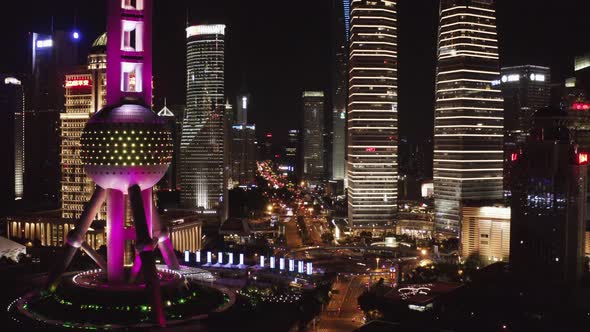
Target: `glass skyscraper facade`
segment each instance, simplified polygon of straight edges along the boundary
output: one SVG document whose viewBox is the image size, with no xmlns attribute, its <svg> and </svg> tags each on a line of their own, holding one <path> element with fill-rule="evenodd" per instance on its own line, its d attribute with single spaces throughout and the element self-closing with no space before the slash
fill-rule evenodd
<svg viewBox="0 0 590 332">
<path fill-rule="evenodd" d="M 195 25 L 187 28 L 187 80 L 186 109 L 182 132 L 181 147 L 181 204 L 187 208 L 197 208 L 209 211 L 216 211 L 223 219 L 225 215 L 225 203 L 227 187 L 224 163 L 225 155 L 225 146 L 224 142 L 226 126 L 224 95 L 224 59 L 225 25 Z"/>
<path fill-rule="evenodd" d="M 500 88 L 491 84 L 500 78 L 498 44 L 494 4 L 494 0 L 441 0 L 438 45 L 438 62 L 436 80 L 436 91 L 433 171 L 434 175 L 435 219 L 438 234 L 458 236 L 460 232 L 460 216 L 461 204 L 463 200 L 501 199 L 503 195 L 503 100 Z"/>
<path fill-rule="evenodd" d="M 324 179 L 325 175 L 324 144 L 324 114 L 325 110 L 324 97 L 324 93 L 320 91 L 305 91 L 303 94 L 303 111 L 304 115 L 303 138 L 303 158 L 304 164 L 303 175 L 304 179 L 315 184 Z"/>
<path fill-rule="evenodd" d="M 381 228 L 392 227 L 397 209 L 398 154 L 397 73 L 397 1 L 378 0 L 353 0 L 351 4 L 351 12 L 349 53 L 349 97 L 347 113 L 347 172 L 348 194 L 348 214 L 351 225 L 356 228 Z"/>
<path fill-rule="evenodd" d="M 348 0 L 333 0 L 333 38 L 334 42 L 333 46 L 332 63 L 333 68 L 332 73 L 332 125 L 330 167 L 331 165 L 330 176 L 332 180 L 343 180 L 345 176 L 345 168 L 346 122 L 348 66 L 348 30 L 349 26 L 348 17 L 350 8 Z"/>
</svg>

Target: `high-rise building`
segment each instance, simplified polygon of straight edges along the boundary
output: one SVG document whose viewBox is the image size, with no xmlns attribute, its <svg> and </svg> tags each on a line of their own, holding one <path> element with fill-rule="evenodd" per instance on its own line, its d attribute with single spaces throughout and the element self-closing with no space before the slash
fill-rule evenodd
<svg viewBox="0 0 590 332">
<path fill-rule="evenodd" d="M 499 204 L 492 204 L 489 202 L 468 202 L 463 203 L 461 217 L 463 222 L 461 230 L 461 256 L 465 259 L 473 258 L 478 260 L 484 265 L 488 265 L 500 261 L 507 262 L 509 258 L 510 248 L 510 208 Z"/>
<path fill-rule="evenodd" d="M 61 152 L 61 215 L 64 221 L 73 222 L 79 219 L 85 205 L 90 199 L 95 187 L 93 182 L 86 174 L 81 163 L 80 154 L 81 147 L 80 138 L 85 125 L 91 116 L 106 105 L 106 33 L 95 40 L 88 58 L 88 66 L 82 70 L 65 75 L 65 111 L 60 114 Z M 104 220 L 106 211 L 104 206 L 97 215 L 98 219 Z"/>
<path fill-rule="evenodd" d="M 22 199 L 23 195 L 24 153 L 24 94 L 24 90 L 21 80 L 14 77 L 6 75 L 0 75 L 0 138 L 1 149 L 4 155 L 3 160 L 0 164 L 0 185 L 3 189 L 0 195 L 0 216 L 9 211 L 14 204 L 14 200 Z"/>
<path fill-rule="evenodd" d="M 529 281 L 573 282 L 579 279 L 583 272 L 586 199 L 589 153 L 580 150 L 572 141 L 567 125 L 567 113 L 557 108 L 553 109 L 546 108 L 534 113 L 532 133 L 520 152 L 514 153 L 511 159 L 514 164 L 513 168 L 511 206 L 512 215 L 511 228 L 510 262 L 514 271 Z"/>
<path fill-rule="evenodd" d="M 499 80 L 495 82 L 495 85 L 500 84 L 502 93 L 504 100 L 504 117 L 505 145 L 509 144 L 524 143 L 531 125 L 531 117 L 536 110 L 549 106 L 551 88 L 550 69 L 546 67 L 530 65 L 522 65 L 524 66 L 505 67 L 501 68 L 501 76 Z"/>
<path fill-rule="evenodd" d="M 331 119 L 332 123 L 331 148 L 331 154 L 329 158 L 331 162 L 330 178 L 334 180 L 343 180 L 345 176 L 346 124 L 348 65 L 348 54 L 349 2 L 348 0 L 333 0 L 333 20 L 332 71 L 332 84 L 331 88 L 332 100 L 332 106 Z"/>
<path fill-rule="evenodd" d="M 26 116 L 25 132 L 26 158 L 25 197 L 31 205 L 46 208 L 57 208 L 60 196 L 60 136 L 59 115 L 63 112 L 65 103 L 65 90 L 64 81 L 65 75 L 79 67 L 78 48 L 79 34 L 63 31 L 55 31 L 51 34 L 30 33 L 29 37 L 30 49 L 30 74 L 26 83 L 26 111 L 30 114 Z"/>
<path fill-rule="evenodd" d="M 303 103 L 303 112 L 304 116 L 303 131 L 303 175 L 306 180 L 316 184 L 325 178 L 324 142 L 324 114 L 325 110 L 324 97 L 324 92 L 320 91 L 306 91 L 302 93 Z"/>
<path fill-rule="evenodd" d="M 491 83 L 500 79 L 499 59 L 494 0 L 441 0 L 438 45 L 438 62 L 436 80 L 436 91 L 433 170 L 434 175 L 435 219 L 438 233 L 457 237 L 460 233 L 460 214 L 462 200 L 494 200 L 503 198 L 503 101 L 500 89 Z"/>
<path fill-rule="evenodd" d="M 397 95 L 397 2 L 385 0 L 358 0 L 351 3 L 350 17 L 349 92 L 347 115 L 347 164 L 348 210 L 349 221 L 354 228 L 377 228 L 392 227 L 397 209 L 398 154 Z"/>
<path fill-rule="evenodd" d="M 292 129 L 288 131 L 287 143 L 283 151 L 284 159 L 288 164 L 288 166 L 292 166 L 294 169 L 294 171 L 298 178 L 301 178 L 302 174 L 301 159 L 300 150 L 301 152 L 301 131 L 296 129 Z"/>
<path fill-rule="evenodd" d="M 234 120 L 235 124 L 240 125 L 244 125 L 248 123 L 248 114 L 250 109 L 251 101 L 251 95 L 248 93 L 242 93 L 238 94 L 236 102 L 236 116 Z"/>
<path fill-rule="evenodd" d="M 167 128 L 171 133 L 174 144 L 172 161 L 164 177 L 159 181 L 158 186 L 161 189 L 169 190 L 173 191 L 176 190 L 178 183 L 178 167 L 180 155 L 180 144 L 181 130 L 180 125 L 177 121 L 177 117 L 165 104 L 164 107 L 157 113 L 159 117 L 163 118 L 165 120 Z"/>
<path fill-rule="evenodd" d="M 256 175 L 256 147 L 255 142 L 256 138 L 255 133 L 255 125 L 237 124 L 232 126 L 231 132 L 230 153 L 230 186 L 248 186 L 254 183 Z"/>
<path fill-rule="evenodd" d="M 207 211 L 216 211 L 222 220 L 225 220 L 226 212 L 227 187 L 225 171 L 225 147 L 224 143 L 226 123 L 225 111 L 224 82 L 224 53 L 225 25 L 195 25 L 187 28 L 187 101 L 185 117 L 183 124 L 181 147 L 181 203 L 184 207 L 203 209 Z"/>
</svg>

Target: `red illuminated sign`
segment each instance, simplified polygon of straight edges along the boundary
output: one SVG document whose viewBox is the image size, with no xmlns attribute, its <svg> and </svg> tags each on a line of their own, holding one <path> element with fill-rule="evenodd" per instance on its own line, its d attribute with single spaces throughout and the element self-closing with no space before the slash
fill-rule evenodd
<svg viewBox="0 0 590 332">
<path fill-rule="evenodd" d="M 580 165 L 588 165 L 589 161 L 589 154 L 586 152 L 579 152 L 577 155 L 577 163 Z"/>
<path fill-rule="evenodd" d="M 512 153 L 511 156 L 511 161 L 514 162 L 518 160 L 518 153 Z"/>
<path fill-rule="evenodd" d="M 267 133 L 266 136 L 268 138 L 272 138 L 272 133 Z"/>
<path fill-rule="evenodd" d="M 67 88 L 74 87 L 86 87 L 91 85 L 90 80 L 86 79 L 82 79 L 78 80 L 67 80 L 65 84 L 65 85 Z"/>
<path fill-rule="evenodd" d="M 590 110 L 590 103 L 586 103 L 576 102 L 578 103 L 573 103 L 572 108 L 574 110 L 583 110 L 585 111 Z"/>
<path fill-rule="evenodd" d="M 376 150 L 376 148 L 374 147 L 368 147 L 364 150 L 366 150 L 366 152 L 375 152 Z"/>
</svg>

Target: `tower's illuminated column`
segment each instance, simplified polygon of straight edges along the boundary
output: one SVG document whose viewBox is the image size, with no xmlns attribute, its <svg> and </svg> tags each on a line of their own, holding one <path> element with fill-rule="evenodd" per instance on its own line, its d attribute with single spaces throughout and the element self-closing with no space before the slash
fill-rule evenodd
<svg viewBox="0 0 590 332">
<path fill-rule="evenodd" d="M 110 0 L 108 8 L 107 37 L 108 35 L 107 52 L 107 101 L 107 105 L 117 105 L 124 101 L 134 101 L 142 103 L 149 107 L 152 100 L 152 42 L 151 35 L 152 5 L 151 0 Z M 127 236 L 135 233 L 126 230 L 124 197 L 127 193 L 127 188 L 114 188 L 109 190 L 108 198 L 107 235 L 108 273 L 110 282 L 122 281 L 124 277 L 124 250 L 126 241 L 135 240 L 132 236 Z M 132 133 L 121 127 L 121 131 L 115 131 L 111 133 L 115 140 L 129 138 Z M 151 219 L 147 218 L 148 227 L 151 231 Z M 127 151 L 122 148 L 133 148 L 120 146 L 120 152 Z M 151 191 L 151 187 L 142 189 Z M 129 163 L 137 161 L 129 159 Z M 151 200 L 147 206 L 151 207 Z M 140 135 L 140 132 L 132 134 Z"/>
<path fill-rule="evenodd" d="M 397 103 L 397 22 L 396 1 L 378 0 L 352 0 L 351 5 L 351 27 L 350 42 L 349 101 L 347 113 L 348 128 L 347 165 L 349 219 L 355 228 L 379 228 L 392 227 L 397 208 L 398 146 Z"/>
<path fill-rule="evenodd" d="M 499 79 L 499 59 L 495 12 L 492 0 L 442 0 L 440 10 L 440 25 L 439 30 L 434 139 L 434 177 L 435 217 L 437 232 L 458 235 L 460 231 L 460 220 L 461 202 L 465 200 L 478 200 L 501 199 L 503 194 L 503 101 L 500 90 L 492 85 L 492 81 Z"/>
</svg>

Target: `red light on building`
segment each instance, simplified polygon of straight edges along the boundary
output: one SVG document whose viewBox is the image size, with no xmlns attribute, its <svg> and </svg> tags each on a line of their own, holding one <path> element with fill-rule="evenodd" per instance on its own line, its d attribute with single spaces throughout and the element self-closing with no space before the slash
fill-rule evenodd
<svg viewBox="0 0 590 332">
<path fill-rule="evenodd" d="M 589 154 L 586 152 L 581 152 L 577 153 L 577 163 L 580 165 L 588 165 L 589 163 Z"/>
<path fill-rule="evenodd" d="M 86 79 L 81 79 L 79 80 L 66 80 L 65 85 L 66 88 L 77 87 L 87 87 L 91 85 L 90 80 Z"/>
<path fill-rule="evenodd" d="M 266 136 L 268 138 L 272 138 L 272 133 L 267 133 Z"/>
<path fill-rule="evenodd" d="M 376 152 L 376 148 L 374 147 L 368 147 L 364 150 L 366 150 L 366 152 Z"/>
<path fill-rule="evenodd" d="M 590 110 L 590 103 L 586 103 L 576 102 L 577 103 L 573 103 L 572 108 L 574 110 L 580 110 L 585 111 Z"/>
<path fill-rule="evenodd" d="M 518 153 L 512 153 L 511 156 L 511 161 L 514 162 L 518 160 Z"/>
</svg>

